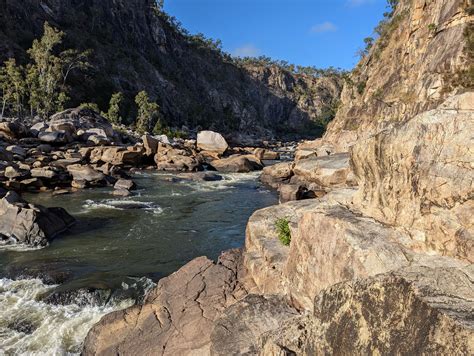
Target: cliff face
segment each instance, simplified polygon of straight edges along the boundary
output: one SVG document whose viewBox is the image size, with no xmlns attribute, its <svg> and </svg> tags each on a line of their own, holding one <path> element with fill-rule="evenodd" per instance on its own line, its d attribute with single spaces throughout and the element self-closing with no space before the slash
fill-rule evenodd
<svg viewBox="0 0 474 356">
<path fill-rule="evenodd" d="M 382 34 L 370 50 L 366 57 L 362 59 L 346 82 L 341 98 L 341 106 L 334 121 L 330 124 L 324 140 L 334 145 L 336 151 L 345 151 L 359 138 L 367 137 L 386 127 L 405 121 L 419 113 L 435 108 L 448 96 L 473 88 L 472 27 L 472 2 L 468 0 L 433 1 L 429 0 L 400 0 L 390 21 L 383 27 Z"/>
<path fill-rule="evenodd" d="M 81 49 L 92 49 L 94 53 L 91 61 L 95 68 L 85 80 L 81 77 L 72 78 L 73 105 L 82 102 L 97 102 L 104 110 L 112 92 L 124 91 L 129 107 L 137 91 L 145 89 L 158 101 L 164 116 L 171 126 L 197 126 L 231 132 L 251 132 L 256 134 L 302 132 L 338 99 L 342 86 L 341 78 L 334 77 L 315 78 L 306 76 L 296 76 L 278 67 L 265 67 L 253 66 L 241 68 L 208 47 L 190 40 L 177 31 L 154 7 L 154 0 L 63 0 L 27 0 L 19 2 L 12 0 L 0 0 L 0 60 L 14 55 L 18 58 L 26 59 L 25 49 L 29 47 L 33 39 L 40 36 L 44 20 L 66 32 L 65 46 Z"/>
</svg>

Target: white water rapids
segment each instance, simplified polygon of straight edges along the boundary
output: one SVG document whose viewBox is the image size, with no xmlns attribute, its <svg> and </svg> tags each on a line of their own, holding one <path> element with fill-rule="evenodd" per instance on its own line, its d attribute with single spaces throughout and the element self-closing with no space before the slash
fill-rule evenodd
<svg viewBox="0 0 474 356">
<path fill-rule="evenodd" d="M 55 305 L 46 303 L 39 300 L 41 296 L 52 290 L 56 286 L 48 286 L 38 279 L 28 279 L 15 281 L 8 279 L 0 279 L 0 355 L 71 355 L 80 354 L 83 342 L 87 333 L 93 325 L 99 321 L 102 316 L 113 311 L 130 306 L 133 302 L 129 300 L 110 306 L 80 306 L 76 304 L 64 305 Z"/>
</svg>

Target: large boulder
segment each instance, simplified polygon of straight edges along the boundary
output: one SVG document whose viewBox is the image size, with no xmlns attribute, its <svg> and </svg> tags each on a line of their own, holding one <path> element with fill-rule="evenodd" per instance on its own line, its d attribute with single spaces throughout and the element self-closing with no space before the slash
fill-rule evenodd
<svg viewBox="0 0 474 356">
<path fill-rule="evenodd" d="M 14 192 L 8 192 L 0 201 L 0 237 L 7 243 L 19 243 L 34 246 L 44 246 L 53 238 L 58 234 L 64 231 L 73 224 L 75 220 L 63 208 L 47 208 L 37 205 L 29 204 L 23 200 Z"/>
<path fill-rule="evenodd" d="M 187 147 L 175 148 L 173 146 L 166 144 L 160 142 L 157 153 L 154 157 L 155 162 L 157 166 L 158 170 L 171 171 L 196 171 L 201 169 L 201 163 L 199 159 L 195 154 L 195 151 Z"/>
<path fill-rule="evenodd" d="M 143 154 L 143 148 L 130 146 L 130 147 L 113 147 L 99 147 L 92 150 L 89 155 L 91 163 L 109 163 L 115 166 L 129 165 L 130 166 L 136 166 L 140 164 L 142 160 Z"/>
<path fill-rule="evenodd" d="M 134 355 L 206 355 L 210 354 L 210 337 L 214 322 L 226 308 L 245 296 L 246 292 L 238 281 L 241 253 L 238 249 L 221 254 L 218 262 L 214 263 L 205 257 L 195 259 L 168 277 L 161 279 L 156 287 L 147 297 L 143 305 L 138 305 L 106 315 L 89 333 L 85 341 L 83 355 L 116 355 L 116 353 Z"/>
<path fill-rule="evenodd" d="M 8 121 L 0 122 L 0 138 L 11 140 L 19 139 L 27 136 L 28 131 L 23 124 L 18 121 L 20 120 L 11 120 L 13 121 Z"/>
<path fill-rule="evenodd" d="M 68 132 L 64 130 L 55 130 L 57 131 L 49 132 L 43 131 L 39 132 L 38 137 L 41 141 L 50 144 L 63 144 L 68 143 L 72 141 L 72 137 L 69 132 Z"/>
<path fill-rule="evenodd" d="M 253 155 L 239 155 L 212 161 L 210 164 L 213 168 L 220 172 L 225 173 L 246 173 L 254 171 L 263 169 L 263 164 L 258 158 Z"/>
<path fill-rule="evenodd" d="M 281 185 L 285 183 L 288 183 L 291 178 L 294 174 L 293 172 L 294 162 L 283 162 L 274 165 L 268 166 L 263 168 L 263 171 L 260 180 L 264 183 L 276 189 Z"/>
<path fill-rule="evenodd" d="M 352 164 L 360 186 L 354 202 L 363 213 L 389 225 L 399 226 L 409 231 L 413 239 L 413 249 L 430 251 L 462 258 L 474 263 L 474 231 L 472 221 L 474 214 L 474 135 L 474 93 L 470 92 L 453 97 L 437 109 L 419 115 L 391 130 L 381 132 L 376 135 L 358 143 L 352 148 Z"/>
<path fill-rule="evenodd" d="M 49 130 L 53 132 L 58 131 L 63 131 L 74 137 L 81 133 L 81 137 L 86 141 L 91 136 L 104 136 L 108 139 L 112 139 L 116 136 L 112 126 L 109 121 L 91 109 L 83 108 L 76 108 L 74 109 L 69 109 L 51 116 L 49 123 Z"/>
<path fill-rule="evenodd" d="M 200 131 L 197 136 L 197 147 L 203 151 L 207 151 L 216 152 L 222 154 L 229 148 L 228 144 L 224 137 L 220 134 L 212 131 Z"/>
<path fill-rule="evenodd" d="M 79 181 L 92 182 L 96 182 L 101 181 L 105 179 L 105 175 L 101 172 L 99 172 L 94 169 L 89 165 L 74 164 L 67 166 L 67 170 L 72 176 L 74 180 Z"/>
<path fill-rule="evenodd" d="M 149 156 L 153 156 L 157 153 L 158 149 L 158 145 L 160 141 L 152 136 L 148 135 L 143 135 L 142 140 L 145 150 L 145 155 Z"/>
</svg>

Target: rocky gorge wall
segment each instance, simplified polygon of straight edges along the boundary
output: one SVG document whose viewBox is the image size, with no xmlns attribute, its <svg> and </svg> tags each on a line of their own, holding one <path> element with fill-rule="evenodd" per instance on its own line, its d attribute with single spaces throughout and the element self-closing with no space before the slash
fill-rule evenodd
<svg viewBox="0 0 474 356">
<path fill-rule="evenodd" d="M 27 57 L 24 50 L 30 47 L 33 39 L 41 36 L 43 24 L 45 20 L 66 33 L 65 47 L 94 50 L 90 60 L 94 67 L 87 75 L 85 79 L 77 75 L 71 77 L 72 99 L 71 105 L 76 106 L 83 102 L 97 102 L 102 110 L 106 110 L 111 94 L 120 91 L 125 93 L 125 103 L 128 108 L 133 107 L 133 99 L 138 91 L 145 90 L 157 101 L 168 125 L 179 128 L 183 125 L 193 128 L 198 126 L 223 132 L 238 132 L 270 137 L 276 133 L 280 135 L 294 132 L 305 134 L 313 121 L 317 121 L 321 114 L 333 107 L 342 89 L 342 78 L 335 76 L 317 78 L 303 75 L 295 75 L 277 66 L 248 65 L 244 68 L 236 65 L 229 56 L 223 56 L 208 46 L 181 33 L 166 19 L 166 15 L 157 11 L 154 0 L 111 1 L 91 0 L 84 1 L 28 0 L 22 1 L 0 0 L 0 60 L 14 56 L 25 62 Z M 126 118 L 134 116 L 133 110 L 126 113 Z"/>
<path fill-rule="evenodd" d="M 344 152 L 357 140 L 372 135 L 378 131 L 409 119 L 419 113 L 435 108 L 448 97 L 454 94 L 473 89 L 473 75 L 472 34 L 473 30 L 472 1 L 460 0 L 435 1 L 429 0 L 400 0 L 391 18 L 384 27 L 382 34 L 367 54 L 358 64 L 346 81 L 341 97 L 341 105 L 335 119 L 330 124 L 323 140 L 335 151 Z"/>
</svg>

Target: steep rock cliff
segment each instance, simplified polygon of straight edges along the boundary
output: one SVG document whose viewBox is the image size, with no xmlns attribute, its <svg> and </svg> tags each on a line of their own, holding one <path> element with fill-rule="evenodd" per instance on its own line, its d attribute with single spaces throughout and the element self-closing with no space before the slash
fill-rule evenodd
<svg viewBox="0 0 474 356">
<path fill-rule="evenodd" d="M 0 61 L 12 56 L 23 60 L 27 58 L 25 51 L 40 34 L 45 20 L 67 33 L 65 45 L 73 48 L 94 50 L 91 61 L 95 69 L 87 75 L 86 80 L 78 76 L 72 78 L 72 105 L 82 102 L 96 102 L 105 110 L 111 94 L 117 90 L 126 93 L 126 104 L 130 108 L 134 95 L 145 88 L 157 101 L 168 124 L 175 127 L 182 126 L 208 128 L 231 132 L 248 132 L 259 134 L 299 132 L 304 133 L 319 116 L 333 106 L 342 89 L 342 80 L 336 76 L 317 78 L 301 75 L 296 76 L 279 67 L 247 66 L 243 68 L 235 64 L 231 59 L 177 31 L 163 13 L 157 11 L 153 0 L 27 0 L 19 2 L 14 0 L 0 0 Z M 129 112 L 127 117 L 133 117 L 133 112 Z"/>
<path fill-rule="evenodd" d="M 367 137 L 382 129 L 407 120 L 419 113 L 435 108 L 449 96 L 473 88 L 474 83 L 473 72 L 472 42 L 473 22 L 472 10 L 473 6 L 471 0 L 447 0 L 443 1 L 421 0 L 400 0 L 389 22 L 385 25 L 381 35 L 369 52 L 360 62 L 346 81 L 341 98 L 341 105 L 335 119 L 329 126 L 324 138 L 326 144 L 330 143 L 335 151 L 346 151 L 357 139 Z"/>
</svg>

